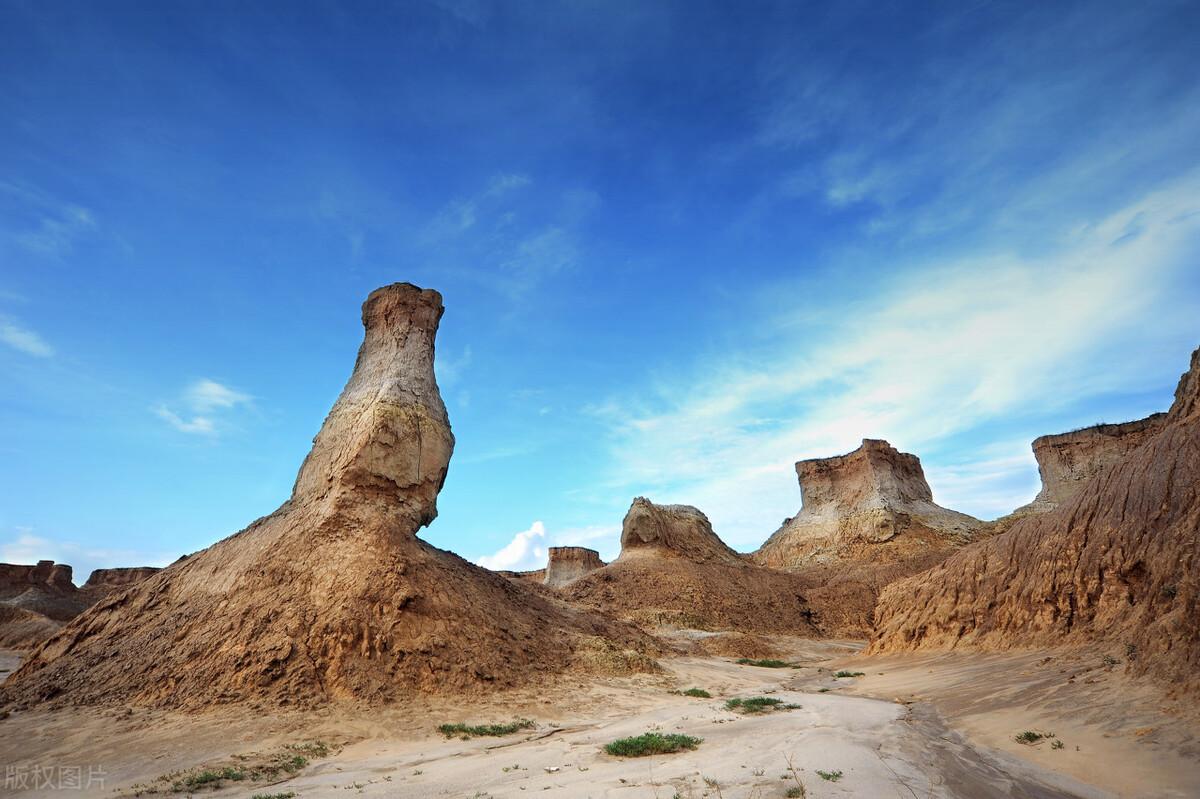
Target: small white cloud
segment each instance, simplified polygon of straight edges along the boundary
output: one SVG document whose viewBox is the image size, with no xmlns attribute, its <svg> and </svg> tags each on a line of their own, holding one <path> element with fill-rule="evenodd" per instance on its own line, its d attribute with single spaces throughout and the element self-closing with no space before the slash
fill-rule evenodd
<svg viewBox="0 0 1200 799">
<path fill-rule="evenodd" d="M 13 348 L 23 353 L 37 357 L 52 357 L 55 353 L 55 349 L 37 333 L 9 320 L 0 320 L 0 341 Z"/>
<path fill-rule="evenodd" d="M 215 428 L 211 419 L 201 416 L 194 416 L 190 420 L 186 420 L 165 406 L 154 407 L 155 414 L 181 432 L 196 434 L 209 435 L 215 433 Z"/>
<path fill-rule="evenodd" d="M 242 405 L 249 405 L 253 398 L 249 395 L 210 379 L 202 378 L 190 384 L 184 392 L 182 402 L 190 409 L 190 413 L 182 414 L 162 403 L 152 409 L 155 414 L 180 432 L 203 435 L 214 435 L 217 431 L 217 422 L 216 415 Z"/>
<path fill-rule="evenodd" d="M 535 521 L 529 529 L 516 533 L 508 544 L 493 555 L 480 557 L 475 561 L 478 565 L 494 570 L 530 570 L 544 567 L 547 553 L 544 545 L 546 532 L 543 522 Z"/>
<path fill-rule="evenodd" d="M 186 398 L 193 409 L 199 413 L 203 413 L 216 409 L 230 408 L 250 401 L 251 397 L 210 379 L 199 379 L 187 389 Z"/>
</svg>

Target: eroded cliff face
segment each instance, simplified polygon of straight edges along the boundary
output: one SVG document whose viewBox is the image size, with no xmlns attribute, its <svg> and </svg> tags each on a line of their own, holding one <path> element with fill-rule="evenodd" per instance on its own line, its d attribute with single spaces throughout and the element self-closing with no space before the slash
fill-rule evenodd
<svg viewBox="0 0 1200 799">
<path fill-rule="evenodd" d="M 548 561 L 543 580 L 544 584 L 553 587 L 562 587 L 605 565 L 596 550 L 580 547 L 550 547 L 548 551 Z"/>
<path fill-rule="evenodd" d="M 964 543 L 983 525 L 978 519 L 936 505 L 917 456 L 900 452 L 883 440 L 864 439 L 860 447 L 847 455 L 801 461 L 795 465 L 802 493 L 802 509 L 795 517 L 786 520 L 753 556 L 754 561 L 777 568 L 800 568 L 812 564 L 883 557 L 888 551 L 925 549 L 931 546 L 952 546 Z M 880 545 L 890 541 L 898 544 L 873 551 L 863 545 Z"/>
<path fill-rule="evenodd" d="M 1122 424 L 1101 424 L 1079 430 L 1036 438 L 1033 442 L 1033 456 L 1037 459 L 1038 471 L 1042 479 L 1042 489 L 1031 503 L 1015 510 L 1015 514 L 1042 513 L 1054 509 L 1076 495 L 1082 485 L 1108 467 L 1125 459 L 1128 455 L 1161 429 L 1167 418 L 1166 413 L 1157 413 L 1142 419 Z"/>
<path fill-rule="evenodd" d="M 930 570 L 885 588 L 877 607 L 878 633 L 870 649 L 875 652 L 915 649 L 1091 645 L 1107 647 L 1135 673 L 1145 672 L 1171 682 L 1180 691 L 1200 690 L 1200 352 L 1195 351 L 1166 417 L 1121 459 L 1101 467 L 1055 510 L 1021 519 L 1006 532 L 963 549 Z"/>
<path fill-rule="evenodd" d="M 703 513 L 689 505 L 658 505 L 640 496 L 634 500 L 624 519 L 621 538 L 622 550 L 617 560 L 578 579 L 563 589 L 570 600 L 630 618 L 646 626 L 683 627 L 714 630 L 725 629 L 813 635 L 818 627 L 795 576 L 753 565 L 722 542 Z"/>
<path fill-rule="evenodd" d="M 436 517 L 436 497 L 445 479 L 454 440 L 433 373 L 434 337 L 444 308 L 439 293 L 400 282 L 372 292 L 363 307 L 364 340 L 348 384 L 330 412 L 300 470 L 291 498 L 278 510 L 212 546 L 173 564 L 130 590 L 112 593 L 43 644 L 0 690 L 19 705 L 58 697 L 76 703 L 126 702 L 167 707 L 201 707 L 247 701 L 309 705 L 331 701 L 387 702 L 416 691 L 482 690 L 530 682 L 580 662 L 580 653 L 597 640 L 653 652 L 655 644 L 632 628 L 595 615 L 567 609 L 503 577 L 420 541 L 415 532 Z"/>
</svg>

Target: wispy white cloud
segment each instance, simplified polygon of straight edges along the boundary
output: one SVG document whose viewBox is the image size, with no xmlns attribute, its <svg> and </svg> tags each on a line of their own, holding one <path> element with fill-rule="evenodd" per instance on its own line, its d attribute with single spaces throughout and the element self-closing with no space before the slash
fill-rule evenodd
<svg viewBox="0 0 1200 799">
<path fill-rule="evenodd" d="M 610 425 L 614 453 L 609 485 L 699 506 L 710 515 L 718 532 L 738 546 L 755 546 L 800 504 L 792 464 L 797 459 L 850 451 L 864 437 L 883 437 L 917 455 L 990 421 L 1033 408 L 1043 414 L 1108 392 L 1140 390 L 1149 382 L 1161 382 L 1178 367 L 1144 356 L 1196 333 L 1193 305 L 1181 297 L 1198 293 L 1192 259 L 1200 252 L 1200 173 L 1195 173 L 1103 219 L 1070 231 L 1053 254 L 1032 258 L 989 250 L 947 261 L 933 260 L 879 280 L 852 302 L 836 304 L 837 316 L 812 308 L 803 285 L 779 285 L 772 293 L 784 303 L 763 326 L 768 344 L 716 353 L 688 373 L 660 376 L 648 391 L 611 399 L 590 410 Z M 934 490 L 980 513 L 1003 504 L 988 488 L 1008 479 L 1019 461 L 1029 466 L 1027 442 L 1018 449 L 991 453 L 974 470 L 934 471 Z"/>
<path fill-rule="evenodd" d="M 435 368 L 438 384 L 444 392 L 459 382 L 464 371 L 470 366 L 472 359 L 472 352 L 469 345 L 464 347 L 460 354 L 456 357 L 447 353 L 443 350 L 438 351 L 435 361 Z"/>
<path fill-rule="evenodd" d="M 55 355 L 55 349 L 37 333 L 23 326 L 15 320 L 0 318 L 0 341 L 12 348 L 31 356 L 45 358 Z"/>
<path fill-rule="evenodd" d="M 182 401 L 191 412 L 183 415 L 165 404 L 160 404 L 152 408 L 154 414 L 180 432 L 201 435 L 215 435 L 218 431 L 217 416 L 238 406 L 248 405 L 254 400 L 251 396 L 208 378 L 201 378 L 192 383 L 184 390 Z"/>
<path fill-rule="evenodd" d="M 46 193 L 31 187 L 0 180 L 0 207 L 8 206 L 17 222 L 4 230 L 3 234 L 24 249 L 38 255 L 55 257 L 69 253 L 80 236 L 98 227 L 94 213 L 89 209 L 74 203 L 60 201 Z"/>
</svg>

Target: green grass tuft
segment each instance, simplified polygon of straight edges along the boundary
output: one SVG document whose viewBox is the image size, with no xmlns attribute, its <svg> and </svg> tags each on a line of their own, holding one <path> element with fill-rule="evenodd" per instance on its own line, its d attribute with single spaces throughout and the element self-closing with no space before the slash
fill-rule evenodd
<svg viewBox="0 0 1200 799">
<path fill-rule="evenodd" d="M 530 729 L 536 726 L 533 721 L 526 719 L 519 719 L 512 722 L 503 724 L 469 725 L 464 723 L 448 724 L 441 724 L 437 730 L 448 737 L 458 736 L 465 738 L 490 736 L 495 737 L 508 735 L 524 729 Z"/>
<path fill-rule="evenodd" d="M 604 747 L 605 752 L 611 755 L 622 757 L 638 757 L 651 755 L 675 753 L 679 751 L 696 749 L 703 739 L 681 734 L 664 734 L 649 732 L 642 735 L 615 740 Z"/>
<path fill-rule="evenodd" d="M 1015 740 L 1019 743 L 1030 745 L 1036 744 L 1044 739 L 1051 739 L 1056 737 L 1054 733 L 1042 733 L 1030 730 L 1026 730 L 1015 736 Z"/>
<path fill-rule="evenodd" d="M 839 770 L 829 772 L 818 770 L 815 772 L 824 780 L 832 782 L 837 782 L 842 778 L 843 772 Z"/>
<path fill-rule="evenodd" d="M 792 665 L 788 662 L 776 659 L 761 659 L 757 660 L 748 658 L 740 658 L 735 662 L 740 665 L 747 665 L 766 668 L 785 668 Z"/>
<path fill-rule="evenodd" d="M 682 691 L 682 695 L 700 698 L 711 698 L 711 694 L 706 690 L 698 688 L 690 688 Z"/>
<path fill-rule="evenodd" d="M 863 672 L 853 672 L 845 670 L 841 670 L 833 674 L 834 678 L 852 678 L 856 677 L 865 676 Z"/>
</svg>

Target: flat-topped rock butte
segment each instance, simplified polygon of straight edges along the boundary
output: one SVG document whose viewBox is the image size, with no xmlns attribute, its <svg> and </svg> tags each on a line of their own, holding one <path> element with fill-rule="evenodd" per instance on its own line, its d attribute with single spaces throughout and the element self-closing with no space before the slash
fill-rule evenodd
<svg viewBox="0 0 1200 799">
<path fill-rule="evenodd" d="M 548 560 L 543 580 L 544 584 L 553 587 L 562 587 L 605 565 L 597 551 L 582 547 L 565 546 L 563 547 L 549 547 L 548 552 Z"/>
</svg>

